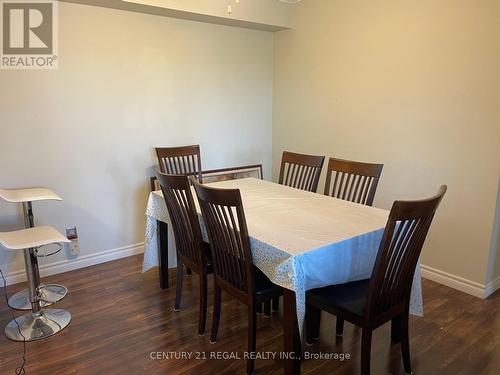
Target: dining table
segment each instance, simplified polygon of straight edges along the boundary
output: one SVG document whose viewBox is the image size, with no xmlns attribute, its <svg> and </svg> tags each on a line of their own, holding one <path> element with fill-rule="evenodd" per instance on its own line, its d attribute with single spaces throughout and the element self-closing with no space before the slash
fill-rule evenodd
<svg viewBox="0 0 500 375">
<path fill-rule="evenodd" d="M 253 263 L 274 283 L 283 288 L 284 352 L 284 374 L 300 374 L 301 340 L 305 315 L 307 290 L 370 278 L 389 213 L 387 210 L 359 204 L 254 178 L 245 178 L 207 184 L 217 188 L 240 189 L 246 218 Z M 161 279 L 169 278 L 165 271 L 176 262 L 175 242 L 165 202 L 161 190 L 150 192 L 146 213 L 146 228 L 143 273 L 154 267 L 160 266 Z M 419 316 L 423 315 L 420 265 L 418 264 L 414 275 L 410 303 L 410 313 Z M 208 239 L 196 196 L 193 190 L 204 241 Z M 168 286 L 165 280 L 161 280 L 162 287 Z"/>
</svg>

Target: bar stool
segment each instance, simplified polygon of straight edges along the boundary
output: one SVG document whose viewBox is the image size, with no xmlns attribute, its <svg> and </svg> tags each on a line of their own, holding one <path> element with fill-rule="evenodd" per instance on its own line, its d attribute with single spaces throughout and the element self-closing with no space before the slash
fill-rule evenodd
<svg viewBox="0 0 500 375">
<path fill-rule="evenodd" d="M 34 227 L 34 218 L 32 206 L 32 201 L 53 200 L 61 201 L 62 200 L 59 196 L 49 189 L 41 188 L 31 188 L 29 189 L 16 189 L 10 190 L 0 189 L 0 197 L 6 201 L 12 203 L 22 203 L 24 215 L 25 228 L 30 228 Z M 34 271 L 35 282 L 41 303 L 41 307 L 45 307 L 57 302 L 64 298 L 68 291 L 66 287 L 58 284 L 41 284 L 39 279 L 38 264 L 37 258 L 49 256 L 55 253 L 50 251 L 43 253 L 36 248 L 29 256 L 32 267 Z M 29 290 L 25 289 L 17 293 L 10 297 L 8 302 L 10 307 L 17 310 L 32 310 L 29 294 Z"/>
<path fill-rule="evenodd" d="M 36 261 L 36 255 L 40 248 L 49 245 L 57 245 L 60 251 L 62 244 L 70 242 L 65 236 L 61 234 L 53 228 L 48 226 L 42 226 L 10 232 L 0 232 L 0 244 L 7 249 L 13 251 L 23 250 L 28 280 L 28 286 L 29 298 L 31 306 L 31 312 L 21 316 L 9 322 L 5 329 L 5 333 L 8 338 L 15 341 L 33 341 L 49 337 L 59 332 L 67 326 L 71 320 L 71 316 L 68 311 L 60 309 L 43 309 L 37 281 L 39 280 L 38 269 L 32 261 L 33 256 Z"/>
</svg>

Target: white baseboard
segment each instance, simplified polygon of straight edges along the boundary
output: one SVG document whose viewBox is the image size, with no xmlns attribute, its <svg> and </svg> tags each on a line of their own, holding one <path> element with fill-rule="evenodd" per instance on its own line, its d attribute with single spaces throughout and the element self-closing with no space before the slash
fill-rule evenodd
<svg viewBox="0 0 500 375">
<path fill-rule="evenodd" d="M 64 260 L 44 265 L 40 265 L 39 269 L 41 277 L 44 277 L 78 269 L 111 261 L 139 254 L 144 252 L 144 243 L 139 243 L 105 251 L 98 253 L 81 256 L 75 259 L 69 260 Z M 26 281 L 26 273 L 24 269 L 13 271 L 5 275 L 7 285 L 10 285 Z"/>
<path fill-rule="evenodd" d="M 73 260 L 64 260 L 49 264 L 40 266 L 40 275 L 44 277 L 99 264 L 143 253 L 144 251 L 144 243 L 138 243 L 93 254 L 81 256 Z M 421 264 L 421 271 L 422 277 L 477 297 L 484 299 L 500 288 L 500 276 L 486 285 L 469 280 L 437 269 Z M 8 285 L 26 281 L 25 269 L 15 271 L 9 272 L 5 277 Z"/>
<path fill-rule="evenodd" d="M 421 265 L 421 271 L 422 277 L 439 283 L 452 288 L 480 298 L 485 299 L 495 291 L 500 288 L 500 277 L 499 277 L 486 285 L 469 280 L 443 271 L 425 265 Z"/>
</svg>

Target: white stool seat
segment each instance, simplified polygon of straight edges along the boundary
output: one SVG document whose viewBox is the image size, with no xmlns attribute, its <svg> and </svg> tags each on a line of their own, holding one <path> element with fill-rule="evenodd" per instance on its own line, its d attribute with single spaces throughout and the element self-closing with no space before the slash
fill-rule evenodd
<svg viewBox="0 0 500 375">
<path fill-rule="evenodd" d="M 31 188 L 27 189 L 0 189 L 0 198 L 1 198 L 8 202 L 15 203 L 30 202 L 44 200 L 57 200 L 61 201 L 63 199 L 60 197 L 50 189 L 42 188 Z"/>
<path fill-rule="evenodd" d="M 13 250 L 19 250 L 39 247 L 45 245 L 56 243 L 67 243 L 71 242 L 67 238 L 52 227 L 48 226 L 43 226 L 9 232 L 0 232 L 0 244 L 4 246 L 6 249 Z"/>
</svg>

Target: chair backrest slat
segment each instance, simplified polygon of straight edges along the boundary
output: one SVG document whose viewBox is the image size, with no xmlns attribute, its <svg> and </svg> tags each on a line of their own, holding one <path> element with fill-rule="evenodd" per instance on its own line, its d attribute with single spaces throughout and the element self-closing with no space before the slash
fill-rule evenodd
<svg viewBox="0 0 500 375">
<path fill-rule="evenodd" d="M 308 191 L 316 192 L 321 172 L 325 157 L 301 154 L 284 151 L 282 156 L 279 180 L 279 184 L 280 184 Z"/>
<path fill-rule="evenodd" d="M 165 201 L 172 225 L 176 244 L 177 255 L 200 267 L 204 267 L 206 263 L 206 257 L 202 250 L 202 237 L 197 214 L 190 186 L 190 181 L 186 175 L 168 175 L 158 171 L 154 171 L 160 185 Z"/>
<path fill-rule="evenodd" d="M 383 164 L 375 164 L 351 161 L 333 158 L 330 158 L 328 163 L 326 183 L 325 184 L 324 194 L 330 196 L 337 198 L 371 206 L 373 202 L 381 173 L 383 168 Z"/>
<path fill-rule="evenodd" d="M 238 189 L 223 189 L 211 188 L 201 184 L 191 177 L 200 205 L 210 244 L 215 277 L 227 284 L 243 298 L 247 299 L 253 295 L 254 288 L 253 281 L 253 265 L 246 222 L 240 193 Z"/>
<path fill-rule="evenodd" d="M 199 145 L 194 145 L 188 146 L 162 148 L 155 148 L 158 159 L 160 170 L 163 173 L 174 175 L 187 175 L 189 176 L 194 175 L 200 182 L 202 181 L 201 158 Z"/>
<path fill-rule="evenodd" d="M 409 304 L 412 283 L 415 270 L 424 242 L 436 211 L 448 187 L 443 185 L 434 197 L 418 201 L 395 201 L 392 207 L 377 256 L 369 286 L 367 309 L 367 317 L 372 318 L 380 315 L 401 304 Z"/>
</svg>

